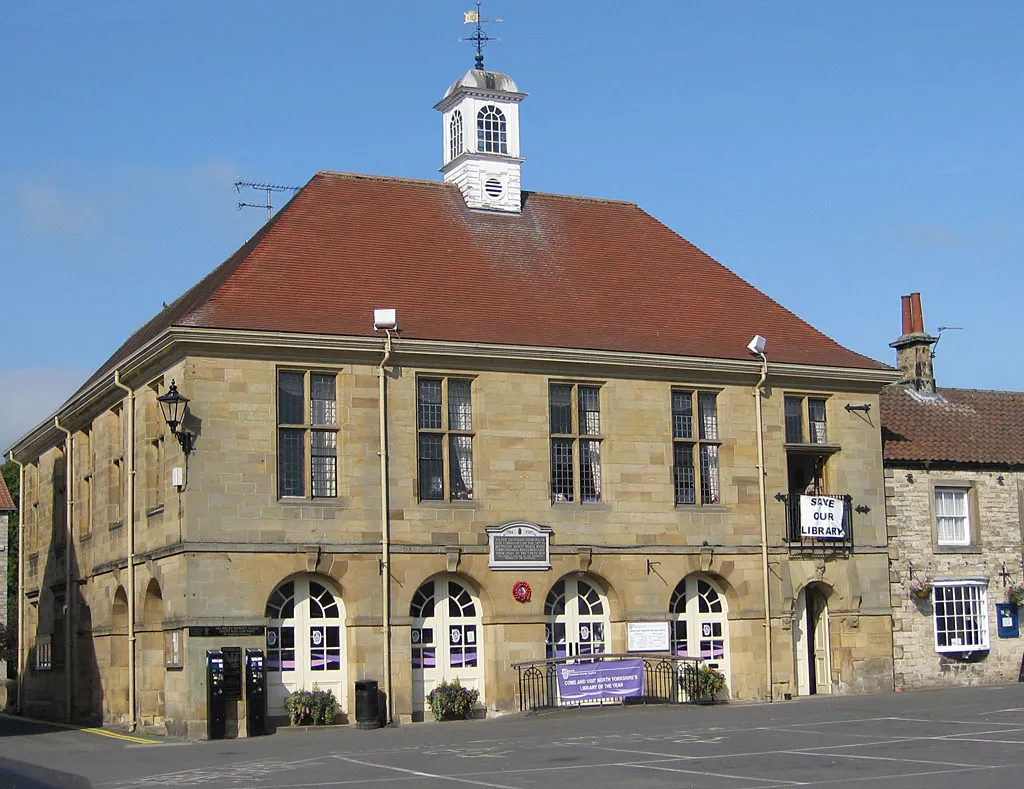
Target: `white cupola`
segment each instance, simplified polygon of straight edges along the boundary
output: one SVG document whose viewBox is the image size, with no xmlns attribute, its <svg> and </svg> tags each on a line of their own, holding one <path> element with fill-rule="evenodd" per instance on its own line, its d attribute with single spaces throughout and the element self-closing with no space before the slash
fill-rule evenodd
<svg viewBox="0 0 1024 789">
<path fill-rule="evenodd" d="M 441 170 L 445 181 L 457 183 L 469 208 L 516 213 L 521 211 L 521 167 L 518 105 L 526 96 L 506 74 L 482 69 L 482 59 L 478 58 L 478 67 L 471 69 L 448 88 L 443 99 L 434 106 L 443 115 L 444 164 Z"/>
</svg>

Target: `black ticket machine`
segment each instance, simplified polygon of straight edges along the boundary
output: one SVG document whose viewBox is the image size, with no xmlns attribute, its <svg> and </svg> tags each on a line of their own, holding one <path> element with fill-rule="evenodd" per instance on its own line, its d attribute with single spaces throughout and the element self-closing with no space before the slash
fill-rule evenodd
<svg viewBox="0 0 1024 789">
<path fill-rule="evenodd" d="M 224 694 L 225 676 L 224 656 L 221 650 L 207 650 L 206 654 L 207 690 L 207 735 L 210 740 L 221 739 L 225 738 L 226 720 L 226 706 Z"/>
<path fill-rule="evenodd" d="M 248 736 L 257 736 L 266 734 L 267 703 L 266 682 L 263 650 L 258 648 L 245 648 L 245 676 L 247 727 Z"/>
</svg>

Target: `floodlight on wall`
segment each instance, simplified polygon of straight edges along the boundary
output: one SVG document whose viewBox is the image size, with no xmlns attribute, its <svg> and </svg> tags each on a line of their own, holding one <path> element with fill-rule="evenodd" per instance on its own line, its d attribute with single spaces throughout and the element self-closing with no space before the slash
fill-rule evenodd
<svg viewBox="0 0 1024 789">
<path fill-rule="evenodd" d="M 766 346 L 766 339 L 757 333 L 747 346 L 748 350 L 755 355 L 763 357 Z"/>
<path fill-rule="evenodd" d="M 190 454 L 194 447 L 194 434 L 179 429 L 184 417 L 189 399 L 183 396 L 178 392 L 175 381 L 173 379 L 167 393 L 156 398 L 161 407 L 166 422 L 171 432 L 177 439 L 185 455 Z"/>
<path fill-rule="evenodd" d="M 395 308 L 387 308 L 385 309 L 374 309 L 374 331 L 398 331 L 397 312 Z"/>
</svg>

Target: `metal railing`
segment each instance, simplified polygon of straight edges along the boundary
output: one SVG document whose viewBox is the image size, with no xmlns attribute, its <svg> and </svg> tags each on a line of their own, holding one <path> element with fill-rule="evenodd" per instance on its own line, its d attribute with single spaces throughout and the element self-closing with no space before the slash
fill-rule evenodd
<svg viewBox="0 0 1024 789">
<path fill-rule="evenodd" d="M 695 703 L 701 700 L 697 691 L 697 667 L 704 662 L 700 658 L 659 653 L 609 653 L 573 657 L 519 662 L 511 664 L 518 674 L 520 711 L 562 707 L 571 707 L 616 704 L 672 703 L 676 704 Z M 624 698 L 610 695 L 587 700 L 562 700 L 559 694 L 557 673 L 558 667 L 568 664 L 588 664 L 605 661 L 643 659 L 643 688 L 641 694 Z"/>
<path fill-rule="evenodd" d="M 784 538 L 791 552 L 842 553 L 852 552 L 854 546 L 853 529 L 853 511 L 851 495 L 830 496 L 844 501 L 842 524 L 844 534 L 843 538 L 823 538 L 803 536 L 801 526 L 801 506 L 799 493 L 790 495 L 779 493 L 774 498 L 785 506 L 786 518 L 786 529 Z"/>
</svg>

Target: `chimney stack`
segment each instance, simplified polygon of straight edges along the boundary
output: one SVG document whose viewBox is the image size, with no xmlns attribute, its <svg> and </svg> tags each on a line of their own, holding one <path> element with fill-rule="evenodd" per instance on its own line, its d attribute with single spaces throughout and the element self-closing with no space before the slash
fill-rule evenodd
<svg viewBox="0 0 1024 789">
<path fill-rule="evenodd" d="M 933 369 L 933 359 L 932 346 L 939 338 L 925 333 L 920 293 L 916 292 L 901 297 L 902 307 L 902 335 L 894 342 L 889 345 L 897 351 L 897 367 L 901 373 L 900 383 L 910 386 L 919 393 L 927 395 L 934 395 L 936 390 Z"/>
</svg>

